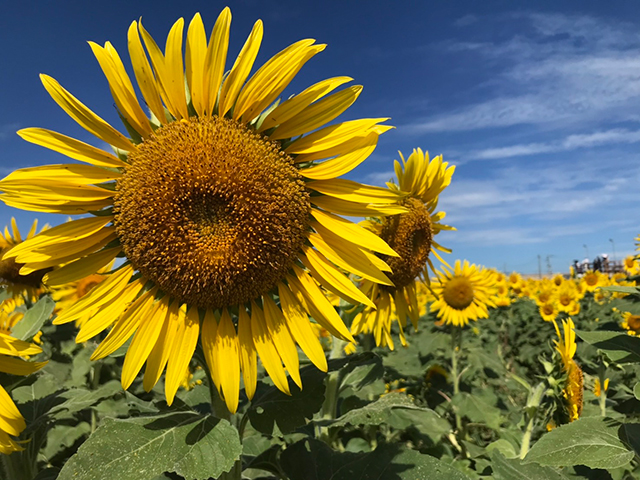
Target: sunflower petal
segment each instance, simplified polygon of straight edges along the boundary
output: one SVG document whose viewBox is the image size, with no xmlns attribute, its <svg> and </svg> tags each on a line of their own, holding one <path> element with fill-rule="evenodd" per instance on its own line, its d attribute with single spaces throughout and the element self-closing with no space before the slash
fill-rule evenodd
<svg viewBox="0 0 640 480">
<path fill-rule="evenodd" d="M 251 316 L 251 329 L 253 336 L 254 344 L 266 371 L 278 389 L 288 395 L 291 395 L 285 371 L 282 365 L 282 361 L 266 324 L 264 314 L 260 308 L 252 301 Z"/>
<path fill-rule="evenodd" d="M 220 14 L 212 31 L 205 59 L 205 72 L 204 87 L 206 111 L 207 115 L 212 116 L 217 99 L 225 69 L 228 48 L 231 13 L 229 8 L 227 6 Z"/>
<path fill-rule="evenodd" d="M 167 403 L 171 405 L 180 384 L 188 370 L 189 365 L 196 347 L 200 329 L 199 313 L 197 308 L 191 308 L 184 318 L 183 328 L 178 329 L 179 333 L 176 337 L 168 359 L 166 376 L 165 381 L 165 394 L 167 399 Z"/>
<path fill-rule="evenodd" d="M 239 356 L 244 381 L 245 393 L 250 401 L 255 394 L 257 383 L 257 357 L 251 329 L 251 320 L 244 307 L 239 308 L 238 328 Z"/>
<path fill-rule="evenodd" d="M 109 264 L 122 250 L 120 246 L 112 248 L 106 249 L 91 254 L 46 274 L 43 279 L 43 283 L 50 286 L 63 285 L 75 281 L 80 280 L 99 271 L 103 267 Z"/>
</svg>

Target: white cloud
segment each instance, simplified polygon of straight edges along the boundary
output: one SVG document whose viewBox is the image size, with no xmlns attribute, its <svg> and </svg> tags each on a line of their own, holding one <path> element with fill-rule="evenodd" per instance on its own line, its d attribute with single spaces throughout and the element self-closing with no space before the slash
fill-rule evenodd
<svg viewBox="0 0 640 480">
<path fill-rule="evenodd" d="M 464 50 L 480 56 L 479 61 L 492 62 L 496 65 L 496 71 L 491 80 L 477 87 L 493 91 L 486 100 L 406 126 L 413 133 L 469 130 L 525 124 L 543 125 L 600 123 L 605 120 L 614 121 L 637 120 L 640 109 L 640 37 L 635 28 L 620 24 L 610 25 L 602 21 L 582 16 L 529 14 L 510 16 L 500 19 L 512 21 L 515 17 L 534 29 L 515 34 L 509 41 L 495 42 L 463 42 L 443 44 L 453 54 Z"/>
<path fill-rule="evenodd" d="M 566 136 L 563 140 L 554 142 L 519 144 L 508 146 L 484 149 L 474 153 L 467 154 L 467 158 L 476 159 L 498 159 L 539 154 L 544 153 L 561 152 L 565 152 L 583 148 L 590 148 L 607 145 L 616 144 L 631 144 L 640 142 L 640 130 L 614 129 L 599 131 L 587 134 L 574 134 Z"/>
</svg>

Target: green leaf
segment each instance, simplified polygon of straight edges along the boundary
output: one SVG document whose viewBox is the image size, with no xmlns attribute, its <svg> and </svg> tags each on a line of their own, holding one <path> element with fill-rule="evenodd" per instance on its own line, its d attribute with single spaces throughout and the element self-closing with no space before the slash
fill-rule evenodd
<svg viewBox="0 0 640 480">
<path fill-rule="evenodd" d="M 634 395 L 637 400 L 640 400 L 640 382 L 637 382 L 634 387 L 633 390 Z"/>
<path fill-rule="evenodd" d="M 160 416 L 131 418 L 122 420 L 105 418 L 102 424 L 67 462 L 61 471 L 58 480 L 102 480 L 123 479 L 150 480 L 165 472 L 174 472 L 186 478 L 204 480 L 230 470 L 242 450 L 236 429 L 226 421 L 192 412 L 178 412 Z"/>
<path fill-rule="evenodd" d="M 499 429 L 502 421 L 501 410 L 494 406 L 486 402 L 477 395 L 473 395 L 466 392 L 463 392 L 454 396 L 452 400 L 453 406 L 463 415 L 467 417 L 473 422 L 478 423 L 482 423 L 495 430 Z"/>
<path fill-rule="evenodd" d="M 504 439 L 499 439 L 489 444 L 486 448 L 486 453 L 491 454 L 494 450 L 499 452 L 503 455 L 508 458 L 512 458 L 517 456 L 514 446 L 508 441 Z"/>
<path fill-rule="evenodd" d="M 615 292 L 631 294 L 638 294 L 640 293 L 640 289 L 636 288 L 638 287 L 627 286 L 611 285 L 613 286 L 599 287 L 603 290 L 611 292 Z"/>
<path fill-rule="evenodd" d="M 634 458 L 634 453 L 628 450 L 618 437 L 619 423 L 613 420 L 602 417 L 585 417 L 555 429 L 541 437 L 529 452 L 524 460 L 525 464 L 536 462 L 543 465 L 556 466 L 584 465 L 591 468 L 611 469 L 627 465 Z"/>
<path fill-rule="evenodd" d="M 349 360 L 348 364 L 343 367 L 341 371 L 341 382 L 342 388 L 349 387 L 358 390 L 382 378 L 384 373 L 384 369 L 382 365 L 382 359 L 378 356 L 371 352 L 366 352 Z"/>
<path fill-rule="evenodd" d="M 46 469 L 39 472 L 33 479 L 34 480 L 56 480 L 58 477 L 60 470 L 57 468 L 46 468 Z"/>
<path fill-rule="evenodd" d="M 41 451 L 42 455 L 49 461 L 57 454 L 73 446 L 77 441 L 90 432 L 91 428 L 87 422 L 81 422 L 76 425 L 66 425 L 62 424 L 53 426 L 47 433 L 47 441 L 46 445 Z"/>
<path fill-rule="evenodd" d="M 393 408 L 390 413 L 389 424 L 395 428 L 400 429 L 415 428 L 420 434 L 428 437 L 433 443 L 437 443 L 443 435 L 447 434 L 452 428 L 449 422 L 431 409 L 414 406 L 415 407 Z"/>
<path fill-rule="evenodd" d="M 26 311 L 23 318 L 12 328 L 12 336 L 21 340 L 29 341 L 38 333 L 44 324 L 50 317 L 56 304 L 49 296 L 48 296 L 41 297 L 33 307 Z"/>
<path fill-rule="evenodd" d="M 250 405 L 248 413 L 251 424 L 255 429 L 264 434 L 272 435 L 275 423 L 282 433 L 289 433 L 306 424 L 321 408 L 324 401 L 325 387 L 324 380 L 326 373 L 319 371 L 314 365 L 309 365 L 300 370 L 303 387 L 302 391 L 290 381 L 291 396 L 286 395 L 274 386 L 269 386 L 263 382 L 258 382 L 256 393 Z"/>
<path fill-rule="evenodd" d="M 637 455 L 640 456 L 640 424 L 624 424 L 621 428 L 621 439 L 636 452 Z"/>
<path fill-rule="evenodd" d="M 576 334 L 586 342 L 601 350 L 613 361 L 619 363 L 640 363 L 640 338 L 628 335 L 626 333 L 610 331 L 593 331 L 591 332 L 576 330 Z"/>
<path fill-rule="evenodd" d="M 367 405 L 361 408 L 357 408 L 349 411 L 337 419 L 333 420 L 323 420 L 316 422 L 320 425 L 328 425 L 335 427 L 349 425 L 379 425 L 383 423 L 388 423 L 392 409 L 403 407 L 415 407 L 414 403 L 407 395 L 399 393 L 390 393 Z"/>
<path fill-rule="evenodd" d="M 384 444 L 369 453 L 336 452 L 322 442 L 307 438 L 290 446 L 281 454 L 281 467 L 290 480 L 354 480 L 378 480 L 385 479 L 408 480 L 470 480 L 468 476 L 434 457 L 422 454 L 414 450 L 407 450 L 396 444 Z"/>
<path fill-rule="evenodd" d="M 493 474 L 494 480 L 567 480 L 567 477 L 553 468 L 533 463 L 527 464 L 523 464 L 522 460 L 515 458 L 506 458 L 500 451 L 496 450 L 491 454 Z"/>
</svg>

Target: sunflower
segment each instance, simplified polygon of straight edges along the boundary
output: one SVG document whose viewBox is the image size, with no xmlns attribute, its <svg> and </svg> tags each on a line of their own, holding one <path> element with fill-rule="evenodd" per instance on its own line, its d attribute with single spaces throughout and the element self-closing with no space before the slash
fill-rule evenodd
<svg viewBox="0 0 640 480">
<path fill-rule="evenodd" d="M 559 311 L 556 302 L 549 302 L 543 304 L 539 306 L 539 312 L 543 320 L 550 322 L 555 320 L 559 313 Z"/>
<path fill-rule="evenodd" d="M 122 372 L 122 387 L 128 388 L 146 361 L 143 386 L 149 391 L 157 382 L 166 366 L 165 395 L 170 404 L 200 339 L 211 377 L 232 412 L 237 410 L 241 373 L 248 398 L 256 391 L 257 354 L 277 387 L 289 393 L 286 371 L 300 387 L 298 345 L 318 368 L 327 370 L 325 355 L 311 327 L 308 314 L 335 336 L 350 341 L 354 339 L 320 287 L 349 298 L 361 295 L 343 272 L 382 281 L 390 268 L 373 254 L 397 255 L 382 239 L 339 215 L 375 215 L 399 201 L 401 193 L 337 178 L 361 164 L 376 147 L 379 135 L 392 127 L 381 125 L 387 118 L 367 118 L 328 125 L 356 100 L 363 87 L 353 86 L 328 95 L 351 78 L 337 77 L 322 81 L 278 104 L 276 100 L 306 62 L 326 47 L 305 38 L 279 52 L 248 78 L 263 38 L 262 22 L 258 20 L 229 72 L 225 74 L 231 14 L 225 7 L 215 25 L 208 43 L 200 14 L 196 14 L 188 27 L 183 61 L 183 18 L 171 27 L 163 53 L 141 23 L 133 21 L 127 33 L 132 68 L 151 117 L 146 116 L 118 53 L 108 41 L 104 47 L 89 43 L 104 73 L 129 137 L 112 127 L 49 76 L 41 75 L 43 85 L 59 106 L 85 129 L 114 148 L 117 156 L 61 134 L 36 127 L 19 131 L 21 138 L 87 163 L 19 169 L 0 182 L 1 198 L 10 206 L 54 213 L 91 215 L 55 227 L 14 248 L 5 258 L 15 258 L 28 271 L 65 265 L 48 274 L 49 283 L 56 286 L 94 274 L 119 255 L 125 262 L 107 275 L 105 280 L 56 318 L 56 324 L 74 321 L 90 312 L 76 339 L 80 343 L 111 329 L 91 358 L 105 358 L 132 337 Z"/>
<path fill-rule="evenodd" d="M 583 404 L 583 372 L 573 358 L 576 351 L 574 324 L 571 318 L 562 322 L 564 334 L 563 336 L 557 324 L 554 320 L 554 325 L 559 340 L 554 342 L 560 355 L 564 371 L 566 375 L 566 383 L 563 392 L 568 412 L 569 422 L 573 422 L 579 418 L 582 412 Z"/>
<path fill-rule="evenodd" d="M 355 317 L 351 327 L 351 334 L 373 333 L 377 346 L 387 346 L 393 351 L 394 345 L 391 335 L 391 324 L 398 322 L 400 339 L 403 346 L 407 345 L 404 331 L 409 317 L 416 330 L 420 316 L 420 305 L 418 301 L 418 278 L 429 281 L 428 267 L 434 272 L 431 254 L 443 262 L 437 251 L 451 252 L 435 241 L 435 237 L 441 230 L 454 230 L 454 228 L 441 223 L 445 216 L 445 212 L 436 212 L 439 196 L 450 183 L 455 167 L 443 162 L 442 155 L 429 160 L 429 154 L 415 148 L 407 160 L 399 152 L 402 163 L 395 160 L 394 165 L 398 183 L 388 182 L 387 187 L 399 194 L 409 194 L 400 203 L 404 213 L 369 219 L 362 224 L 390 245 L 400 256 L 377 255 L 391 267 L 385 282 L 378 279 L 364 279 L 361 288 L 367 297 L 359 299 L 366 307 Z"/>
<path fill-rule="evenodd" d="M 42 352 L 41 348 L 33 344 L 16 339 L 4 331 L 0 331 L 0 372 L 16 375 L 28 375 L 43 367 L 48 362 L 28 362 L 19 357 L 26 357 L 38 354 Z M 7 391 L 0 384 L 0 453 L 7 454 L 25 449 L 11 437 L 17 437 L 26 427 L 25 421 Z"/>
<path fill-rule="evenodd" d="M 495 307 L 492 297 L 495 293 L 493 278 L 490 271 L 472 264 L 470 265 L 466 259 L 462 265 L 460 260 L 456 260 L 453 270 L 444 266 L 441 272 L 436 271 L 436 279 L 431 283 L 437 300 L 431 304 L 431 311 L 437 312 L 437 316 L 444 322 L 459 327 L 464 327 L 471 320 L 488 317 L 488 307 Z"/>
<path fill-rule="evenodd" d="M 43 277 L 51 268 L 28 270 L 22 270 L 23 264 L 16 262 L 15 258 L 2 258 L 10 249 L 23 242 L 22 237 L 16 223 L 15 218 L 11 218 L 11 228 L 12 232 L 10 232 L 8 226 L 5 226 L 4 233 L 0 233 L 0 272 L 0 285 L 6 288 L 9 295 L 14 298 L 21 298 L 33 303 L 46 289 L 43 283 Z M 33 238 L 37 230 L 38 221 L 36 218 L 33 223 L 30 230 L 27 235 L 26 240 Z M 46 224 L 41 231 L 47 228 Z"/>
<path fill-rule="evenodd" d="M 636 336 L 640 335 L 640 315 L 634 314 L 628 311 L 621 314 L 623 318 L 621 324 L 622 328 L 626 330 L 629 335 Z"/>
<path fill-rule="evenodd" d="M 559 311 L 568 313 L 572 312 L 575 308 L 575 304 L 580 301 L 580 294 L 577 289 L 575 284 L 571 282 L 563 282 L 560 286 L 556 291 L 556 298 L 555 298 Z"/>
<path fill-rule="evenodd" d="M 640 269 L 640 266 L 638 261 L 636 257 L 634 256 L 627 256 L 624 260 L 623 265 L 626 272 L 630 275 L 637 275 Z"/>
<path fill-rule="evenodd" d="M 597 271 L 592 271 L 590 270 L 585 273 L 581 279 L 580 282 L 584 287 L 586 291 L 593 292 L 597 288 L 605 285 L 606 279 L 605 281 L 606 276 L 601 274 Z"/>
</svg>

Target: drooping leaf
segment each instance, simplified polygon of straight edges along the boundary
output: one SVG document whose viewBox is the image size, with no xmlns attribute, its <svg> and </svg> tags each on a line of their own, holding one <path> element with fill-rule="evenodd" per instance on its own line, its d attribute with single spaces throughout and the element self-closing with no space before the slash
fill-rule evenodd
<svg viewBox="0 0 640 480">
<path fill-rule="evenodd" d="M 523 463 L 537 462 L 542 465 L 555 466 L 561 466 L 584 465 L 591 468 L 607 469 L 621 467 L 628 464 L 635 455 L 620 441 L 618 433 L 621 425 L 614 420 L 602 417 L 585 417 L 555 429 L 544 435 L 535 443 L 525 458 Z"/>
<path fill-rule="evenodd" d="M 582 339 L 605 353 L 612 361 L 619 363 L 640 363 L 640 338 L 628 335 L 622 332 L 608 331 L 588 331 L 576 330 L 576 334 Z"/>
<path fill-rule="evenodd" d="M 67 462 L 61 471 L 58 480 L 110 480 L 115 478 L 143 480 L 152 479 L 165 472 L 174 472 L 186 478 L 204 480 L 230 470 L 242 449 L 236 430 L 226 421 L 192 412 L 185 411 L 163 415 L 123 419 L 104 419 L 103 423 Z"/>
</svg>

